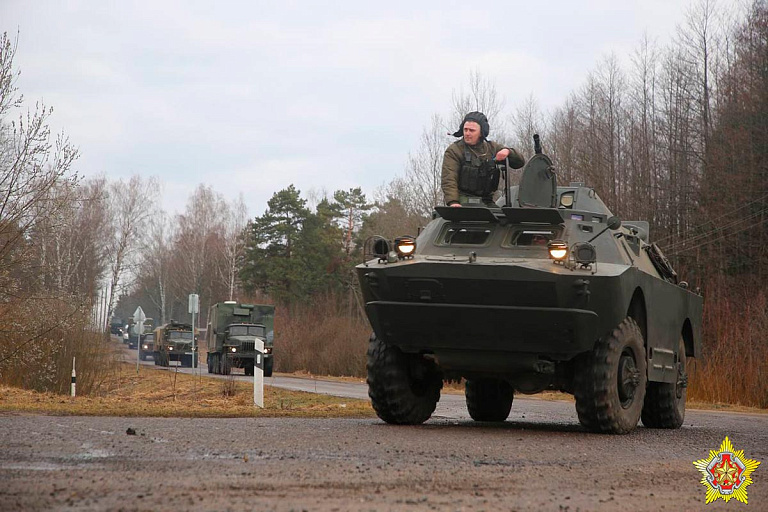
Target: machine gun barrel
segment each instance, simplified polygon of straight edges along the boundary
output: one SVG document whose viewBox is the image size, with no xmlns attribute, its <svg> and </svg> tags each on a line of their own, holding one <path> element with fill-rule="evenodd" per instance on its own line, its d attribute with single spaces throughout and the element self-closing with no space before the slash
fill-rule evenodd
<svg viewBox="0 0 768 512">
<path fill-rule="evenodd" d="M 534 148 L 535 154 L 540 154 L 542 153 L 542 149 L 539 136 L 538 134 L 534 134 L 533 136 L 534 142 Z"/>
</svg>

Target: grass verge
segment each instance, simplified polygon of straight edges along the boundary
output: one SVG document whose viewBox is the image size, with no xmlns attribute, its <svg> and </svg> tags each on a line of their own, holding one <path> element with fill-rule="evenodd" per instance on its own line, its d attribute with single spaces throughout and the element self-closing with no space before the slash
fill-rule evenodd
<svg viewBox="0 0 768 512">
<path fill-rule="evenodd" d="M 229 379 L 214 379 L 143 367 L 138 376 L 133 365 L 122 363 L 107 385 L 98 396 L 80 396 L 73 398 L 46 392 L 38 392 L 0 385 L 0 413 L 27 413 L 60 415 L 148 417 L 375 417 L 374 412 L 367 401 L 285 390 L 265 385 L 263 409 L 253 406 L 253 384 Z"/>
</svg>

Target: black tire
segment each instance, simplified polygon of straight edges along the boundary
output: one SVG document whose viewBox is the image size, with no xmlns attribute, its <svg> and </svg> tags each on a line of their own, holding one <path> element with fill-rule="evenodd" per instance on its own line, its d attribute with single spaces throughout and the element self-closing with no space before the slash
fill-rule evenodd
<svg viewBox="0 0 768 512">
<path fill-rule="evenodd" d="M 267 377 L 271 377 L 273 373 L 274 360 L 271 358 L 268 359 L 264 359 L 264 376 Z"/>
<path fill-rule="evenodd" d="M 643 408 L 647 378 L 645 349 L 642 334 L 635 321 L 628 316 L 610 335 L 597 341 L 591 353 L 577 362 L 574 391 L 576 402 L 576 408 L 580 423 L 587 429 L 601 433 L 623 434 L 631 432 L 637 425 Z"/>
<path fill-rule="evenodd" d="M 685 415 L 685 407 L 687 395 L 687 364 L 684 341 L 681 336 L 678 345 L 678 353 L 676 366 L 677 370 L 677 376 L 676 383 L 668 383 L 650 382 L 647 389 L 641 417 L 643 425 L 650 428 L 675 429 L 682 427 Z"/>
<path fill-rule="evenodd" d="M 247 364 L 243 367 L 245 376 L 253 376 L 254 374 L 254 366 L 251 364 Z"/>
<path fill-rule="evenodd" d="M 439 399 L 442 386 L 442 377 L 435 363 L 424 359 L 419 355 L 405 354 L 399 349 L 381 341 L 373 334 L 370 339 L 367 355 L 367 381 L 369 388 L 369 395 L 374 409 L 379 417 L 387 423 L 396 424 L 421 424 L 431 416 Z"/>
<path fill-rule="evenodd" d="M 219 373 L 223 375 L 230 375 L 232 366 L 231 363 L 223 353 L 219 358 L 220 363 L 219 364 L 219 369 L 220 369 Z"/>
<path fill-rule="evenodd" d="M 214 372 L 213 371 L 211 360 L 211 354 L 208 354 L 207 357 L 207 370 L 209 374 Z"/>
<path fill-rule="evenodd" d="M 502 422 L 506 420 L 510 412 L 514 396 L 514 390 L 508 382 L 498 379 L 480 379 L 476 380 L 467 380 L 465 384 L 465 395 L 468 411 L 473 420 L 485 422 Z"/>
<path fill-rule="evenodd" d="M 153 357 L 154 365 L 159 366 L 160 364 L 160 357 L 159 352 L 153 352 Z"/>
</svg>

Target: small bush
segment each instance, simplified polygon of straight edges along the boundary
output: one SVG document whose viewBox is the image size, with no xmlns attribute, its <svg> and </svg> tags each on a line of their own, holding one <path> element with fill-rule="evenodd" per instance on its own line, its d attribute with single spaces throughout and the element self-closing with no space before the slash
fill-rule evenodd
<svg viewBox="0 0 768 512">
<path fill-rule="evenodd" d="M 335 295 L 326 295 L 315 299 L 312 303 L 294 307 L 290 314 L 286 308 L 278 308 L 276 321 L 274 346 L 275 362 L 275 370 L 284 372 L 307 371 L 313 374 L 364 377 L 366 372 L 365 367 L 367 344 L 371 329 L 367 320 L 355 311 L 350 312 Z"/>
<path fill-rule="evenodd" d="M 77 395 L 87 395 L 99 389 L 116 360 L 107 342 L 108 336 L 91 328 L 90 309 L 87 305 L 67 300 L 48 298 L 36 298 L 0 306 L 0 384 L 27 389 L 65 394 L 70 392 L 71 373 L 74 357 L 77 376 Z"/>
</svg>

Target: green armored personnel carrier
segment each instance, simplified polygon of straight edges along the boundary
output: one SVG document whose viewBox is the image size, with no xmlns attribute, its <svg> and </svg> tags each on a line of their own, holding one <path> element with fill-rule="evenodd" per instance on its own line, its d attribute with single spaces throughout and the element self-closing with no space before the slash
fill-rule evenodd
<svg viewBox="0 0 768 512">
<path fill-rule="evenodd" d="M 574 394 L 579 422 L 590 431 L 627 434 L 641 421 L 648 428 L 680 428 L 684 419 L 687 381 L 687 358 L 701 355 L 702 298 L 681 281 L 657 246 L 650 241 L 647 221 L 621 221 L 611 213 L 592 188 L 578 183 L 558 187 L 553 162 L 541 152 L 536 136 L 536 154 L 524 167 L 519 186 L 509 187 L 495 207 L 436 207 L 433 219 L 417 237 L 404 236 L 391 241 L 374 236 L 365 243 L 365 253 L 373 257 L 356 268 L 373 333 L 369 342 L 367 364 L 369 395 L 379 418 L 393 424 L 417 424 L 428 420 L 438 402 L 443 381 L 465 379 L 466 402 L 470 416 L 477 421 L 504 421 L 509 415 L 515 393 L 533 394 L 545 390 L 558 390 Z"/>
<path fill-rule="evenodd" d="M 233 300 L 211 305 L 209 310 L 206 334 L 206 340 L 208 352 L 207 359 L 209 373 L 229 375 L 233 367 L 243 368 L 246 375 L 253 375 L 256 357 L 255 342 L 257 338 L 264 342 L 263 366 L 264 376 L 271 376 L 273 371 L 274 305 L 239 304 Z"/>
<path fill-rule="evenodd" d="M 193 331 L 191 325 L 177 322 L 173 320 L 171 322 L 155 329 L 154 334 L 154 346 L 153 357 L 155 365 L 166 366 L 170 366 L 170 361 L 179 361 L 182 366 L 197 367 L 197 347 L 193 347 Z"/>
</svg>

